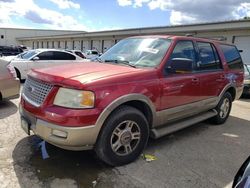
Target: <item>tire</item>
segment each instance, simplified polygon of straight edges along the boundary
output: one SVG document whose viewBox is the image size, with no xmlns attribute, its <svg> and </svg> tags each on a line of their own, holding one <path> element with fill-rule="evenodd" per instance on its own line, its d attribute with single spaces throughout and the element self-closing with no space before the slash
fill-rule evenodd
<svg viewBox="0 0 250 188">
<path fill-rule="evenodd" d="M 226 92 L 223 96 L 215 109 L 218 113 L 217 115 L 210 119 L 210 122 L 216 125 L 219 125 L 224 123 L 228 118 L 231 110 L 232 104 L 232 97 L 230 93 L 228 92 Z"/>
<path fill-rule="evenodd" d="M 98 157 L 107 164 L 113 166 L 119 166 L 124 165 L 133 161 L 141 154 L 147 143 L 149 135 L 149 128 L 147 120 L 142 112 L 141 112 L 135 108 L 128 106 L 121 106 L 112 113 L 106 121 L 103 126 L 103 128 L 100 133 L 95 147 L 95 151 Z"/>
<path fill-rule="evenodd" d="M 20 72 L 16 67 L 15 69 L 17 77 L 17 79 L 18 77 L 21 82 L 21 76 Z"/>
</svg>

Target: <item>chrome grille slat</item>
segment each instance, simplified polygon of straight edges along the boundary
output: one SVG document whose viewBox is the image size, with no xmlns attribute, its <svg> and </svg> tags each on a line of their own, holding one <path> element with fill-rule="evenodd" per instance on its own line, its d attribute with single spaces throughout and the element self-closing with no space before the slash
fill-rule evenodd
<svg viewBox="0 0 250 188">
<path fill-rule="evenodd" d="M 43 81 L 35 79 L 31 77 L 28 77 L 25 82 L 23 89 L 22 95 L 24 98 L 26 100 L 33 105 L 38 107 L 42 105 L 47 96 L 50 92 L 53 87 L 53 85 Z"/>
</svg>

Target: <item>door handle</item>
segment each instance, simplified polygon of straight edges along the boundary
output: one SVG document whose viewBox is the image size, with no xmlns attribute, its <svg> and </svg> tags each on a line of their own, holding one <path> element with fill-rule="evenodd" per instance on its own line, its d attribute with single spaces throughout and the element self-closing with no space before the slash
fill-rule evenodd
<svg viewBox="0 0 250 188">
<path fill-rule="evenodd" d="M 221 82 L 225 80 L 226 76 L 225 78 L 225 75 L 221 75 L 220 77 L 215 80 Z"/>
<path fill-rule="evenodd" d="M 193 77 L 192 82 L 199 82 L 199 79 L 198 78 L 194 78 Z"/>
</svg>

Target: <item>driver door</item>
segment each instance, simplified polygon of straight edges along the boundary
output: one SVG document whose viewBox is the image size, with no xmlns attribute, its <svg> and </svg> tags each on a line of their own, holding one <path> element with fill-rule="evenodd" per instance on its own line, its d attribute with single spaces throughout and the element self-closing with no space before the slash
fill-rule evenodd
<svg viewBox="0 0 250 188">
<path fill-rule="evenodd" d="M 163 119 L 163 124 L 168 122 L 174 120 L 188 116 L 195 112 L 198 106 L 199 108 L 200 92 L 200 80 L 193 71 L 193 65 L 197 60 L 197 54 L 192 41 L 184 40 L 186 41 L 178 41 L 170 57 L 168 62 L 167 62 L 164 70 L 165 72 L 163 77 L 161 80 L 162 97 L 161 98 L 161 110 L 162 110 L 161 114 L 164 118 Z M 181 62 L 186 63 L 184 61 L 189 62 L 190 71 L 176 71 L 170 72 L 172 71 L 167 71 L 170 67 L 174 67 L 182 66 Z M 178 66 L 174 65 L 174 63 L 179 64 Z M 178 63 L 178 59 L 180 60 Z"/>
<path fill-rule="evenodd" d="M 53 59 L 53 52 L 51 51 L 44 51 L 46 52 L 42 52 L 34 57 L 32 59 L 29 63 L 28 68 L 29 66 L 29 69 L 46 68 L 50 66 L 51 62 Z"/>
</svg>

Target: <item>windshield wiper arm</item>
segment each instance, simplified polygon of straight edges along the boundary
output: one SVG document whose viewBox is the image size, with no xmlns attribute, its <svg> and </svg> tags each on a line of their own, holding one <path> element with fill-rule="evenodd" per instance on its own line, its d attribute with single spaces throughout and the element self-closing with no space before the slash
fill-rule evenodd
<svg viewBox="0 0 250 188">
<path fill-rule="evenodd" d="M 130 66 L 131 67 L 136 68 L 136 66 L 129 63 L 129 61 L 123 60 L 106 60 L 103 62 L 113 62 L 119 64 L 119 63 Z"/>
<path fill-rule="evenodd" d="M 95 61 L 99 61 L 97 62 L 103 63 L 104 61 L 99 57 L 98 57 L 93 60 Z"/>
</svg>

